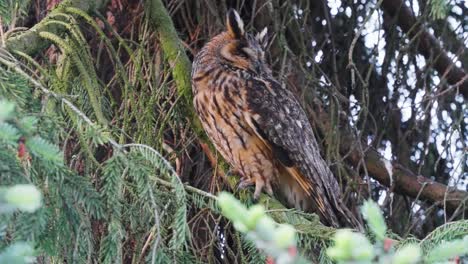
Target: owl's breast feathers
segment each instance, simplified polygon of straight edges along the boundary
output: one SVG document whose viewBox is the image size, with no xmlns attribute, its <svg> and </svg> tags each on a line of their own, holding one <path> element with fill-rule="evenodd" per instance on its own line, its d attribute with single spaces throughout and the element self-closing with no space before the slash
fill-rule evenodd
<svg viewBox="0 0 468 264">
<path fill-rule="evenodd" d="M 217 149 L 230 164 L 244 179 L 244 184 L 251 185 L 255 184 L 257 196 L 263 188 L 271 194 L 270 178 L 277 174 L 277 170 L 273 161 L 273 157 L 271 151 L 266 147 L 264 142 L 257 136 L 255 131 L 246 121 L 246 117 L 249 113 L 246 102 L 247 91 L 245 77 L 246 75 L 239 72 L 235 73 L 229 69 L 223 67 L 219 67 L 215 69 L 208 68 L 200 71 L 193 72 L 194 105 L 205 130 Z"/>
</svg>

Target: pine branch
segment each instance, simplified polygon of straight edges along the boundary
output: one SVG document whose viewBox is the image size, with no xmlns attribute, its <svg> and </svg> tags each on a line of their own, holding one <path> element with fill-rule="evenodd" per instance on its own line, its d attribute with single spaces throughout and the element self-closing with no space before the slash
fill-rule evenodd
<svg viewBox="0 0 468 264">
<path fill-rule="evenodd" d="M 32 83 L 34 87 L 38 88 L 44 95 L 53 97 L 62 103 L 67 106 L 79 117 L 87 124 L 97 130 L 99 130 L 95 123 L 71 102 L 67 99 L 52 91 L 43 86 L 40 82 L 30 76 L 32 75 L 27 73 L 21 68 L 22 63 L 14 57 L 7 51 L 1 48 L 0 49 L 0 63 L 11 69 L 25 79 Z M 114 139 L 108 137 L 108 142 L 117 149 L 121 149 L 121 145 L 117 143 Z"/>
</svg>

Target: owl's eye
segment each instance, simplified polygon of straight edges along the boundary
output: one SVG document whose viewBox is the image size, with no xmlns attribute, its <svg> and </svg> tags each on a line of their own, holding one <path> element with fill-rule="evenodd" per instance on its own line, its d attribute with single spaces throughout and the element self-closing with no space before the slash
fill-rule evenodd
<svg viewBox="0 0 468 264">
<path fill-rule="evenodd" d="M 244 58 L 244 59 L 248 59 L 250 58 L 249 55 L 250 54 L 248 54 L 244 51 L 243 50 L 239 50 L 237 54 L 238 56 Z"/>
</svg>

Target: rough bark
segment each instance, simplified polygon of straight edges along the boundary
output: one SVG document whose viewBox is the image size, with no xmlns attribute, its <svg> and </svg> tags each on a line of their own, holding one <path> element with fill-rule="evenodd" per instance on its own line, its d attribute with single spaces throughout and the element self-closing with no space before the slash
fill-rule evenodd
<svg viewBox="0 0 468 264">
<path fill-rule="evenodd" d="M 51 44 L 51 42 L 40 37 L 40 32 L 49 32 L 58 35 L 65 32 L 65 28 L 55 23 L 47 23 L 56 14 L 62 12 L 65 8 L 70 7 L 76 8 L 88 13 L 94 10 L 102 8 L 107 4 L 108 0 L 65 0 L 60 4 L 45 18 L 30 29 L 15 36 L 8 38 L 5 42 L 6 48 L 11 51 L 16 50 L 30 55 L 34 55 Z M 53 19 L 60 20 L 64 20 L 67 18 L 60 16 L 58 16 Z"/>
<path fill-rule="evenodd" d="M 368 170 L 372 177 L 395 192 L 401 194 L 407 195 L 413 198 L 418 198 L 432 203 L 436 203 L 441 207 L 446 207 L 450 211 L 454 211 L 460 206 L 466 210 L 468 199 L 468 193 L 456 189 L 431 180 L 421 175 L 416 175 L 408 169 L 399 164 L 395 163 L 390 164 L 390 162 L 386 160 L 375 150 L 371 148 L 366 151 L 364 159 Z M 355 166 L 359 163 L 361 156 L 358 151 L 354 151 L 349 159 Z"/>
<path fill-rule="evenodd" d="M 438 72 L 441 77 L 446 79 L 450 85 L 456 85 L 465 99 L 468 99 L 468 76 L 462 68 L 456 66 L 435 38 L 424 29 L 412 13 L 408 6 L 406 6 L 402 0 L 384 0 L 382 3 L 382 8 L 388 15 L 396 20 L 400 28 L 412 39 L 416 40 L 418 50 L 428 61 L 432 63 L 432 67 Z"/>
</svg>

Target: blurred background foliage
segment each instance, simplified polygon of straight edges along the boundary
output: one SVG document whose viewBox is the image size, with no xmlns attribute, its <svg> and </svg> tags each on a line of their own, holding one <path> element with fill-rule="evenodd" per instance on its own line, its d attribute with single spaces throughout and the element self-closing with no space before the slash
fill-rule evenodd
<svg viewBox="0 0 468 264">
<path fill-rule="evenodd" d="M 368 237 L 361 233 L 355 232 L 349 229 L 338 229 L 333 237 L 333 245 L 326 249 L 327 256 L 337 263 L 346 264 L 359 263 L 363 264 L 378 263 L 406 264 L 415 263 L 440 263 L 444 261 L 460 262 L 460 257 L 468 253 L 468 235 L 458 239 L 431 244 L 431 247 L 425 247 L 423 251 L 420 245 L 414 241 L 396 241 L 386 237 L 388 230 L 383 216 L 378 204 L 371 200 L 367 200 L 361 207 L 361 214 L 366 220 L 368 227 Z M 297 264 L 310 262 L 297 253 L 296 234 L 291 225 L 285 224 L 278 224 L 267 215 L 263 206 L 255 205 L 248 209 L 229 193 L 221 192 L 218 196 L 218 201 L 222 214 L 232 221 L 235 228 L 242 233 L 268 256 L 270 262 L 281 264 L 293 263 Z M 456 226 L 462 222 L 455 222 Z"/>
<path fill-rule="evenodd" d="M 411 241 L 429 249 L 441 241 L 461 238 L 468 233 L 467 210 L 467 79 L 468 5 L 460 0 L 365 1 L 193 0 L 111 0 L 107 1 L 65 0 L 0 0 L 0 95 L 3 110 L 14 105 L 14 115 L 0 125 L 0 181 L 1 185 L 34 184 L 42 191 L 44 206 L 32 213 L 17 212 L 1 216 L 0 249 L 16 241 L 30 241 L 37 251 L 38 263 L 168 263 L 260 263 L 266 258 L 220 214 L 213 195 L 222 190 L 232 191 L 247 205 L 252 204 L 248 191 L 235 192 L 236 177 L 231 176 L 218 154 L 208 146 L 191 112 L 187 64 L 205 43 L 224 28 L 224 16 L 228 7 L 235 7 L 243 17 L 248 31 L 260 30 L 267 25 L 271 29 L 268 59 L 277 78 L 297 95 L 309 115 L 325 157 L 340 183 L 347 205 L 358 213 L 360 205 L 367 199 L 376 200 L 384 213 L 385 221 L 391 231 L 387 235 L 403 244 Z M 265 196 L 259 201 L 266 206 L 266 212 L 280 223 L 288 223 L 297 229 L 297 247 L 313 262 L 329 262 L 325 249 L 331 242 L 333 229 L 320 225 L 315 215 L 284 208 L 275 200 Z"/>
</svg>

